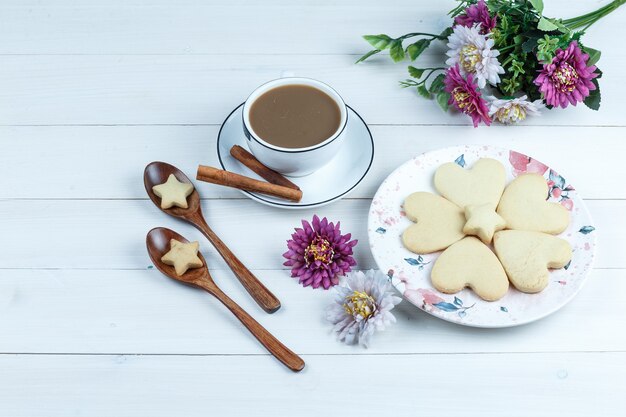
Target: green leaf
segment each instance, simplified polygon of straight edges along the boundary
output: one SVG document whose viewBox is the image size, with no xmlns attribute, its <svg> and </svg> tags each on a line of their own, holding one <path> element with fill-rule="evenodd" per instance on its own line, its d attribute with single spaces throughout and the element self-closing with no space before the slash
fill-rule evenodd
<svg viewBox="0 0 626 417">
<path fill-rule="evenodd" d="M 390 45 L 389 49 L 390 55 L 394 62 L 398 62 L 403 60 L 405 56 L 405 53 L 400 40 L 393 40 Z"/>
<path fill-rule="evenodd" d="M 412 66 L 408 66 L 408 71 L 411 77 L 418 79 L 422 77 L 424 70 L 425 69 L 416 68 Z"/>
<path fill-rule="evenodd" d="M 584 47 L 584 50 L 589 56 L 587 63 L 588 66 L 595 65 L 599 60 L 601 56 L 601 51 L 592 48 L 586 47 Z"/>
<path fill-rule="evenodd" d="M 417 87 L 417 92 L 423 97 L 429 99 L 431 98 L 431 94 L 430 93 L 424 84 L 422 84 Z"/>
<path fill-rule="evenodd" d="M 441 32 L 439 36 L 446 39 L 453 33 L 453 29 L 452 27 L 448 27 L 443 31 Z"/>
<path fill-rule="evenodd" d="M 537 28 L 543 31 L 547 31 L 548 32 L 553 31 L 558 29 L 558 26 L 555 24 L 550 20 L 544 17 L 540 17 L 542 18 L 539 20 Z"/>
<path fill-rule="evenodd" d="M 571 30 L 565 25 L 563 24 L 561 19 L 550 19 L 553 24 L 557 26 L 558 30 L 564 34 L 568 34 L 567 38 L 569 39 L 569 34 L 571 34 Z"/>
<path fill-rule="evenodd" d="M 377 35 L 364 35 L 363 38 L 371 45 L 376 49 L 381 50 L 386 49 L 393 40 L 392 38 L 384 34 Z"/>
<path fill-rule="evenodd" d="M 529 0 L 532 5 L 536 11 L 540 14 L 543 12 L 544 5 L 543 4 L 543 0 Z"/>
<path fill-rule="evenodd" d="M 579 31 L 573 34 L 571 38 L 573 40 L 575 40 L 580 43 L 580 39 L 584 33 L 585 32 Z"/>
<path fill-rule="evenodd" d="M 444 112 L 447 112 L 449 108 L 448 102 L 450 97 L 449 93 L 448 93 L 444 91 L 440 91 L 436 96 L 436 98 L 437 102 Z"/>
<path fill-rule="evenodd" d="M 592 81 L 596 87 L 596 89 L 590 92 L 589 96 L 585 98 L 584 103 L 586 106 L 593 110 L 599 110 L 600 105 L 601 101 L 601 95 L 599 85 L 597 79 L 592 79 Z"/>
<path fill-rule="evenodd" d="M 410 59 L 413 61 L 419 57 L 424 50 L 430 45 L 431 40 L 427 39 L 421 39 L 416 42 L 408 46 L 406 50 L 408 54 Z"/>
<path fill-rule="evenodd" d="M 370 57 L 382 51 L 380 49 L 376 49 L 370 51 L 358 59 L 355 63 L 356 64 L 357 64 L 364 61 Z"/>
<path fill-rule="evenodd" d="M 522 44 L 522 50 L 524 53 L 528 53 L 532 51 L 537 45 L 538 38 L 529 38 L 527 41 Z"/>
<path fill-rule="evenodd" d="M 445 83 L 444 82 L 445 78 L 445 74 L 442 73 L 437 76 L 432 82 L 430 86 L 430 93 L 435 94 L 437 94 L 443 91 L 445 87 Z"/>
</svg>

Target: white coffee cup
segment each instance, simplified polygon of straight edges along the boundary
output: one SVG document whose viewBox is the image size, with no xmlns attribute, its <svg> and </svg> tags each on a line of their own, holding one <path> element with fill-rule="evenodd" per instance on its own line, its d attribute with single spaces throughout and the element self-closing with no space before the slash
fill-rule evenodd
<svg viewBox="0 0 626 417">
<path fill-rule="evenodd" d="M 296 177 L 308 175 L 325 165 L 336 155 L 343 142 L 342 134 L 347 124 L 347 108 L 343 100 L 337 92 L 327 85 L 314 79 L 295 77 L 291 77 L 274 80 L 260 86 L 250 94 L 243 107 L 243 129 L 250 150 L 259 161 L 270 168 L 285 175 Z M 329 137 L 316 145 L 300 148 L 287 148 L 274 145 L 265 141 L 256 134 L 251 126 L 249 115 L 253 102 L 266 92 L 274 88 L 287 85 L 304 85 L 313 87 L 325 93 L 335 101 L 340 111 L 340 121 L 338 129 Z"/>
</svg>

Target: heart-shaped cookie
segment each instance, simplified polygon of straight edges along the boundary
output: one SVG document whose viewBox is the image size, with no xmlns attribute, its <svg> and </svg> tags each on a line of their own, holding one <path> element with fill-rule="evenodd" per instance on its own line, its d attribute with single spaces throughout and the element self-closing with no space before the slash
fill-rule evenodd
<svg viewBox="0 0 626 417">
<path fill-rule="evenodd" d="M 506 221 L 508 229 L 542 232 L 552 234 L 558 234 L 564 231 L 569 223 L 569 212 L 562 205 L 546 201 L 548 194 L 548 186 L 544 177 L 538 174 L 524 174 L 519 176 L 506 187 L 497 209 L 497 213 Z"/>
<path fill-rule="evenodd" d="M 487 301 L 494 301 L 503 297 L 507 292 L 509 285 L 506 273 L 495 254 L 484 244 L 478 239 L 474 237 L 467 237 L 455 243 L 443 252 L 436 261 L 431 272 L 431 280 L 434 287 L 438 290 L 445 293 L 455 293 L 469 286 L 479 297 Z"/>
<path fill-rule="evenodd" d="M 406 198 L 403 207 L 407 218 L 417 223 L 408 227 L 402 235 L 402 242 L 407 249 L 418 254 L 427 254 L 444 249 L 463 238 L 464 234 L 462 230 L 465 223 L 465 217 L 462 209 L 449 201 L 437 195 L 426 192 L 416 192 Z"/>
<path fill-rule="evenodd" d="M 571 246 L 568 242 L 560 238 L 544 233 L 529 231 L 507 230 L 498 232 L 494 236 L 494 247 L 498 258 L 502 264 L 510 281 L 518 290 L 528 293 L 536 293 L 541 291 L 549 284 L 549 269 L 556 269 L 564 267 L 570 260 L 572 256 Z"/>
<path fill-rule="evenodd" d="M 497 206 L 505 186 L 506 176 L 504 166 L 498 160 L 487 158 L 480 158 L 471 169 L 465 169 L 453 162 L 443 164 L 436 171 L 434 177 L 434 183 L 435 187 L 440 194 L 452 202 L 463 208 L 469 205 L 491 204 L 495 207 Z"/>
</svg>

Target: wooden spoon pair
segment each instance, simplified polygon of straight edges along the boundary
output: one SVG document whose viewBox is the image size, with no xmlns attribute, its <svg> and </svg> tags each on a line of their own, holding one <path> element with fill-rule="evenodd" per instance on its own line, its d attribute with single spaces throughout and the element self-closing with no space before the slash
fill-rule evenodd
<svg viewBox="0 0 626 417">
<path fill-rule="evenodd" d="M 272 313 L 278 310 L 281 305 L 279 300 L 257 279 L 212 230 L 205 221 L 202 213 L 199 194 L 196 189 L 187 197 L 188 208 L 173 207 L 168 209 L 161 209 L 159 197 L 154 194 L 152 188 L 167 181 L 169 175 L 173 174 L 178 181 L 192 184 L 188 177 L 176 167 L 163 162 L 152 162 L 144 169 L 144 185 L 149 197 L 155 205 L 165 213 L 171 216 L 187 221 L 199 229 L 214 246 L 244 287 L 256 302 L 268 313 Z"/>
<path fill-rule="evenodd" d="M 226 306 L 263 345 L 274 356 L 290 369 L 296 372 L 301 371 L 305 364 L 303 360 L 279 341 L 222 291 L 217 286 L 210 275 L 206 261 L 200 252 L 197 256 L 203 261 L 203 267 L 196 269 L 191 269 L 181 276 L 177 275 L 173 267 L 165 264 L 160 260 L 164 254 L 169 251 L 170 240 L 174 239 L 183 242 L 189 241 L 170 229 L 162 228 L 155 228 L 149 232 L 146 238 L 147 249 L 150 257 L 157 269 L 170 278 L 204 289 L 215 297 Z M 265 311 L 272 313 L 280 308 L 280 302 L 241 262 L 208 226 L 202 214 L 199 194 L 195 189 L 188 199 L 188 209 L 174 207 L 167 209 L 161 209 L 160 200 L 152 191 L 153 186 L 164 183 L 172 173 L 180 182 L 192 183 L 184 173 L 173 166 L 162 162 L 153 162 L 147 166 L 144 172 L 144 184 L 147 192 L 153 203 L 167 214 L 184 220 L 192 224 L 201 231 L 216 248 L 245 288 L 255 300 Z"/>
</svg>

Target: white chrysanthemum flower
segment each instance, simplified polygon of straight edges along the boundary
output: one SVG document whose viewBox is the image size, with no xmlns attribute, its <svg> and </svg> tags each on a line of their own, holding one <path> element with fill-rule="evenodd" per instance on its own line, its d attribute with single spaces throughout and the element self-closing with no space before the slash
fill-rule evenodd
<svg viewBox="0 0 626 417">
<path fill-rule="evenodd" d="M 510 99 L 498 99 L 493 96 L 487 97 L 490 104 L 489 116 L 503 124 L 508 124 L 517 123 L 526 119 L 527 116 L 540 116 L 540 110 L 545 107 L 542 100 L 536 100 L 533 102 L 528 101 L 526 95 L 522 96 L 522 97 Z"/>
<path fill-rule="evenodd" d="M 364 347 L 368 347 L 370 339 L 376 330 L 384 330 L 386 326 L 397 321 L 390 311 L 400 302 L 401 298 L 394 295 L 394 291 L 386 275 L 379 271 L 370 270 L 365 273 L 358 271 L 348 273 L 343 281 L 338 286 L 334 287 L 335 295 L 335 300 L 328 308 L 326 312 L 326 319 L 335 325 L 333 329 L 337 334 L 339 340 L 348 344 L 354 344 L 358 343 Z"/>
<path fill-rule="evenodd" d="M 500 55 L 498 50 L 492 49 L 495 43 L 491 37 L 491 33 L 484 35 L 479 33 L 479 24 L 469 27 L 458 25 L 454 27 L 453 32 L 449 37 L 447 46 L 450 50 L 445 54 L 450 57 L 445 61 L 447 65 L 452 66 L 459 64 L 461 74 L 465 76 L 469 73 L 473 74 L 479 87 L 484 88 L 487 81 L 493 85 L 497 85 L 500 81 L 499 74 L 503 74 L 504 70 L 496 57 Z"/>
</svg>

